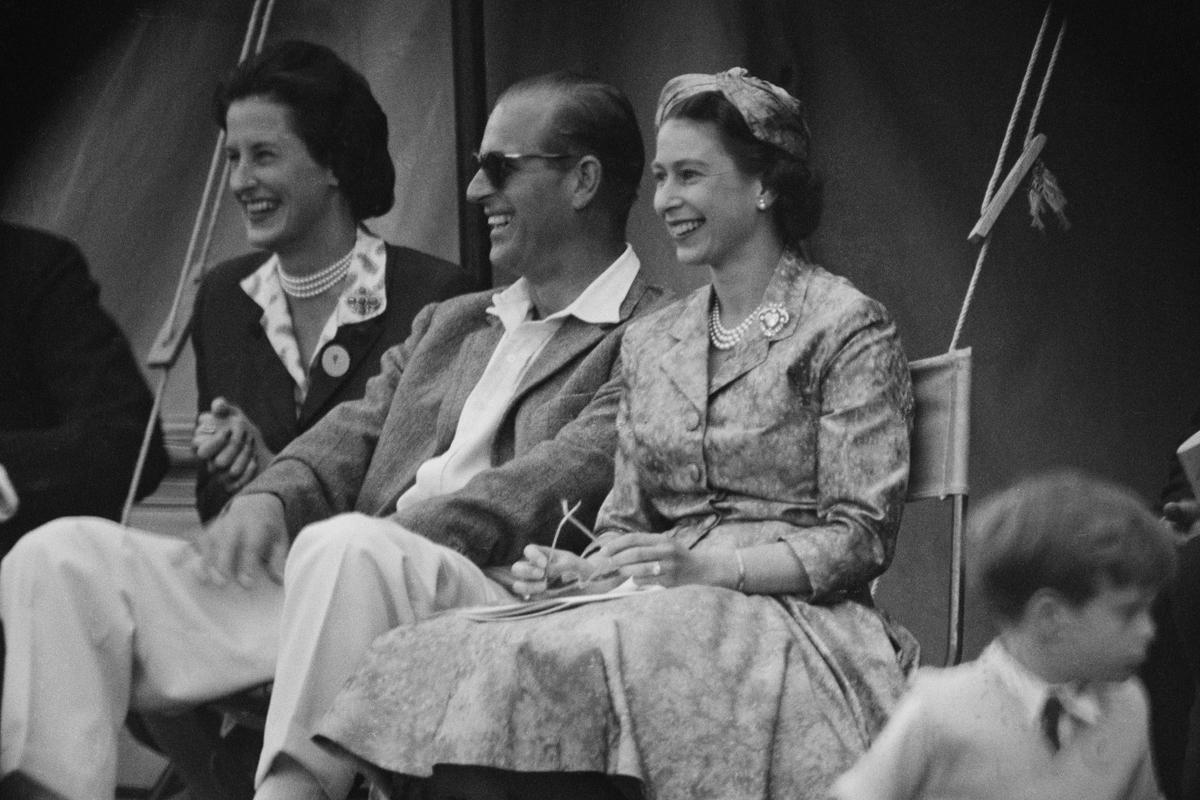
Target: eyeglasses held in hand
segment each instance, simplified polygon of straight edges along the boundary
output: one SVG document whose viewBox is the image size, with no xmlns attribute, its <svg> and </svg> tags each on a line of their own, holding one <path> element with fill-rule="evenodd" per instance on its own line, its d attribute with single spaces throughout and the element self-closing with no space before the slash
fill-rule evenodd
<svg viewBox="0 0 1200 800">
<path fill-rule="evenodd" d="M 520 160 L 534 158 L 548 160 L 554 160 L 570 158 L 570 154 L 535 153 L 503 153 L 492 151 L 483 153 L 474 153 L 473 156 L 478 166 L 484 173 L 492 187 L 498 191 L 502 189 L 508 178 L 517 171 L 517 165 Z"/>
<path fill-rule="evenodd" d="M 558 576 L 549 583 L 547 591 L 538 596 L 542 599 L 586 590 L 592 584 L 615 577 L 619 574 L 619 570 L 615 568 L 603 571 L 597 570 L 586 576 L 573 572 L 568 572 Z M 565 526 L 569 523 L 586 535 L 591 541 L 581 555 L 585 558 L 600 548 L 600 542 L 597 536 L 583 523 L 576 519 L 574 515 L 582 505 L 582 501 L 578 501 L 570 507 L 566 499 L 561 499 L 561 506 L 563 515 L 550 544 L 550 548 L 554 549 Z"/>
</svg>

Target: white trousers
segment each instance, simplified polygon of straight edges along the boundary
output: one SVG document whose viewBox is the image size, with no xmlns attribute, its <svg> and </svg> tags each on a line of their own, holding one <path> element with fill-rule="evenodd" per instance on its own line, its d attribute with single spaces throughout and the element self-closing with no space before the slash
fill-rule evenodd
<svg viewBox="0 0 1200 800">
<path fill-rule="evenodd" d="M 388 521 L 359 514 L 346 514 L 306 527 L 294 541 L 285 566 L 285 597 L 279 655 L 257 779 L 263 793 L 278 755 L 287 754 L 314 776 L 327 796 L 339 800 L 348 793 L 356 771 L 350 763 L 334 757 L 311 741 L 312 732 L 375 638 L 398 625 L 412 623 L 447 608 L 512 601 L 515 597 L 462 555 Z"/>
<path fill-rule="evenodd" d="M 238 586 L 218 588 L 200 584 L 190 569 L 178 565 L 191 547 L 185 540 L 126 529 L 113 522 L 92 518 L 63 518 L 24 535 L 0 565 L 0 616 L 3 620 L 7 649 L 0 728 L 0 772 L 22 771 L 70 800 L 111 797 L 115 786 L 117 738 L 129 709 L 160 710 L 190 706 L 270 679 L 274 663 L 282 589 L 268 582 L 247 591 Z"/>
<path fill-rule="evenodd" d="M 20 770 L 70 800 L 111 796 L 115 781 L 117 737 L 128 710 L 163 710 L 193 706 L 276 677 L 257 779 L 270 781 L 271 768 L 282 753 L 309 772 L 330 798 L 344 798 L 354 777 L 353 767 L 321 750 L 310 739 L 312 731 L 376 635 L 450 607 L 512 600 L 511 594 L 463 556 L 385 520 L 350 513 L 308 527 L 296 538 L 286 563 L 284 589 L 265 581 L 250 589 L 208 586 L 179 564 L 189 546 L 181 540 L 123 528 L 108 521 L 81 517 L 54 521 L 24 536 L 0 565 L 0 613 L 5 629 L 7 652 L 0 726 L 0 774 Z"/>
</svg>

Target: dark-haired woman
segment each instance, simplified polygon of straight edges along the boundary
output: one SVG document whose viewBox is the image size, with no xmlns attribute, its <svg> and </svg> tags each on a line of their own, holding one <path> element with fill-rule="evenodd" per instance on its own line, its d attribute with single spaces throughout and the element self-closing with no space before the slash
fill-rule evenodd
<svg viewBox="0 0 1200 800">
<path fill-rule="evenodd" d="M 412 319 L 423 306 L 470 288 L 458 267 L 414 250 L 390 246 L 364 228 L 363 220 L 385 213 L 393 204 L 394 167 L 388 152 L 387 120 L 364 78 L 325 46 L 290 40 L 272 46 L 238 67 L 216 94 L 216 120 L 225 129 L 231 191 L 242 211 L 249 243 L 262 251 L 220 265 L 206 276 L 196 300 L 193 337 L 201 408 L 193 442 L 203 464 L 197 490 L 199 514 L 207 520 L 280 449 L 343 400 L 362 396 L 368 379 L 379 371 L 382 352 L 408 336 Z M 192 589 L 178 578 L 189 543 L 91 518 L 69 518 L 51 533 L 32 532 L 5 560 L 0 600 L 8 642 L 2 720 L 4 740 L 0 771 L 70 800 L 113 795 L 118 736 L 128 710 L 172 712 L 269 680 L 274 670 L 276 629 L 282 593 L 278 585 Z M 196 797 L 209 796 L 194 751 L 181 751 L 177 728 L 150 719 L 155 740 L 181 759 Z M 139 593 L 151 598 L 142 607 L 128 599 Z M 24 613 L 33 604 L 44 617 Z"/>
<path fill-rule="evenodd" d="M 906 361 L 893 322 L 880 304 L 800 256 L 801 243 L 818 221 L 819 187 L 808 168 L 808 132 L 799 102 L 780 89 L 736 69 L 715 75 L 681 75 L 664 87 L 658 110 L 655 204 L 684 267 L 708 268 L 712 284 L 630 327 L 621 349 L 625 389 L 618 419 L 620 443 L 614 486 L 598 517 L 599 549 L 588 559 L 531 545 L 513 569 L 517 590 L 536 595 L 564 576 L 616 571 L 619 580 L 664 587 L 529 620 L 481 623 L 456 615 L 396 629 L 380 639 L 321 727 L 324 737 L 368 766 L 386 793 L 416 775 L 463 783 L 501 781 L 544 795 L 533 773 L 568 772 L 577 780 L 610 779 L 621 792 L 639 784 L 649 798 L 817 798 L 865 750 L 901 691 L 915 652 L 911 638 L 874 608 L 868 584 L 890 564 L 906 486 L 911 397 Z"/>
<path fill-rule="evenodd" d="M 193 340 L 196 356 L 199 415 L 193 444 L 202 464 L 197 486 L 197 508 L 206 522 L 284 446 L 340 402 L 361 397 L 368 379 L 378 371 L 382 352 L 407 337 L 413 317 L 424 305 L 473 289 L 464 272 L 453 265 L 412 249 L 386 244 L 363 227 L 363 220 L 385 214 L 393 204 L 394 167 L 388 151 L 387 119 L 363 77 L 326 47 L 301 41 L 280 42 L 238 68 L 216 93 L 215 120 L 225 130 L 231 192 L 242 211 L 248 242 L 262 251 L 222 263 L 205 276 L 195 303 Z"/>
<path fill-rule="evenodd" d="M 225 132 L 231 195 L 241 209 L 248 242 L 259 251 L 219 264 L 205 275 L 194 304 L 192 335 L 199 411 L 193 442 L 199 461 L 195 500 L 201 521 L 207 522 L 287 444 L 342 402 L 361 397 L 385 350 L 407 337 L 415 314 L 425 305 L 472 289 L 465 273 L 456 266 L 415 250 L 386 243 L 363 226 L 363 220 L 385 214 L 393 205 L 395 171 L 388 149 L 387 119 L 363 77 L 327 47 L 302 41 L 283 41 L 237 68 L 215 93 L 214 119 Z M 181 720 L 146 715 L 154 737 L 188 778 L 190 791 L 200 800 L 220 793 L 208 786 L 210 750 L 221 746 L 218 770 L 228 792 L 252 789 L 254 742 L 236 741 L 236 748 L 219 741 L 212 723 L 193 728 Z"/>
</svg>

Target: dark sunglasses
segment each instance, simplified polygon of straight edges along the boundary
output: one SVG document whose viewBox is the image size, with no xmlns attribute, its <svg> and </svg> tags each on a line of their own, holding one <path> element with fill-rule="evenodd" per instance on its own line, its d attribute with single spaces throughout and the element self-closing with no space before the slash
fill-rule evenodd
<svg viewBox="0 0 1200 800">
<path fill-rule="evenodd" d="M 517 165 L 520 160 L 533 158 L 551 160 L 570 158 L 571 154 L 529 153 L 502 153 L 493 151 L 484 153 L 474 153 L 473 156 L 479 168 L 484 173 L 492 187 L 498 191 L 502 189 L 508 178 L 517 171 Z"/>
</svg>

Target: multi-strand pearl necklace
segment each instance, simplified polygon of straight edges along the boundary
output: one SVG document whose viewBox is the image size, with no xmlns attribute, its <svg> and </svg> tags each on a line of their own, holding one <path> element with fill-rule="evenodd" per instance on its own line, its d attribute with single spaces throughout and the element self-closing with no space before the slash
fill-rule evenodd
<svg viewBox="0 0 1200 800">
<path fill-rule="evenodd" d="M 775 337 L 783 331 L 790 319 L 788 311 L 780 304 L 763 301 L 740 323 L 732 329 L 725 328 L 721 323 L 718 303 L 714 300 L 710 314 L 708 328 L 711 343 L 719 350 L 728 350 L 738 344 L 743 338 L 753 322 L 757 321 L 764 335 L 769 338 Z"/>
<path fill-rule="evenodd" d="M 343 279 L 349 270 L 354 252 L 353 248 L 341 258 L 328 267 L 318 272 L 302 277 L 291 276 L 280 267 L 277 267 L 277 273 L 284 292 L 291 297 L 303 299 L 314 297 L 323 293 Z"/>
<path fill-rule="evenodd" d="M 714 347 L 720 350 L 726 350 L 730 349 L 739 343 L 764 306 L 761 304 L 736 326 L 731 329 L 724 328 L 720 320 L 719 304 L 714 300 L 711 310 L 708 327 L 710 339 Z"/>
</svg>

